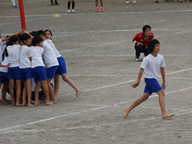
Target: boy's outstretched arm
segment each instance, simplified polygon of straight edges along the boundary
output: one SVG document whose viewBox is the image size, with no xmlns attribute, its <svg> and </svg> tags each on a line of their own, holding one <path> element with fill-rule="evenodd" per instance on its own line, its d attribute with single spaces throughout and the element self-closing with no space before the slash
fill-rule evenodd
<svg viewBox="0 0 192 144">
<path fill-rule="evenodd" d="M 140 83 L 140 82 L 144 69 L 142 68 L 141 67 L 138 75 L 138 78 L 136 83 L 131 86 L 134 88 L 136 88 Z"/>
<path fill-rule="evenodd" d="M 23 29 L 18 32 L 14 34 L 13 35 L 18 35 L 24 31 L 24 29 Z M 1 40 L 2 41 L 6 41 L 10 39 L 10 38 L 12 35 L 11 36 L 10 34 L 10 36 Z"/>
<path fill-rule="evenodd" d="M 162 87 L 165 91 L 166 88 L 165 81 L 165 74 L 164 67 L 161 67 L 160 70 L 163 82 L 162 85 Z"/>
</svg>

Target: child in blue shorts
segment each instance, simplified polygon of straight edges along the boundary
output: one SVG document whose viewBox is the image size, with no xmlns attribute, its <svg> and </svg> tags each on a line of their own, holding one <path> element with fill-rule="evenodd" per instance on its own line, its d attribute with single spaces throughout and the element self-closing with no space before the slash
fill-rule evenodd
<svg viewBox="0 0 192 144">
<path fill-rule="evenodd" d="M 26 33 L 24 33 L 23 35 L 22 33 L 21 39 L 23 43 L 22 47 L 21 45 L 20 56 L 20 65 L 21 79 L 23 83 L 23 101 L 22 106 L 25 106 L 26 104 L 26 93 L 28 98 L 27 101 L 28 99 L 28 107 L 30 107 L 35 106 L 31 104 L 31 85 L 32 79 L 33 75 L 32 77 L 31 62 L 31 52 L 29 46 L 31 45 L 32 41 L 32 39 L 30 35 Z"/>
<path fill-rule="evenodd" d="M 3 83 L 2 93 L 2 97 L 0 103 L 0 104 L 9 103 L 9 100 L 6 99 L 6 92 L 8 85 L 8 77 L 7 79 L 8 72 L 8 68 L 10 64 L 8 58 L 8 53 L 6 53 L 6 55 L 3 61 L 0 66 L 0 89 Z"/>
<path fill-rule="evenodd" d="M 41 30 L 39 30 L 38 32 L 37 30 L 37 35 L 41 37 L 43 40 L 43 46 L 42 46 L 44 50 L 43 54 L 43 58 L 45 66 L 47 73 L 47 83 L 49 90 L 50 98 L 52 103 L 57 103 L 56 96 L 55 96 L 53 88 L 50 83 L 54 76 L 58 68 L 59 64 L 57 60 L 57 58 L 53 49 L 48 43 L 45 36 L 45 31 Z"/>
<path fill-rule="evenodd" d="M 32 64 L 32 71 L 34 78 L 35 84 L 36 82 L 35 91 L 35 105 L 38 105 L 39 103 L 38 98 L 39 94 L 39 90 L 42 84 L 43 91 L 46 98 L 46 105 L 52 105 L 53 103 L 49 101 L 49 91 L 47 81 L 47 74 L 44 63 L 43 62 L 42 57 L 44 50 L 42 47 L 43 45 L 43 39 L 40 37 L 34 37 L 32 41 L 34 46 L 29 47 L 31 48 Z"/>
<path fill-rule="evenodd" d="M 144 69 L 145 71 L 145 82 L 146 84 L 144 92 L 142 96 L 135 100 L 133 104 L 130 107 L 126 108 L 125 109 L 125 113 L 124 117 L 125 119 L 129 118 L 127 117 L 131 110 L 146 100 L 147 100 L 150 95 L 155 92 L 156 93 L 159 95 L 159 102 L 161 110 L 162 116 L 162 118 L 171 117 L 175 114 L 168 114 L 165 109 L 165 103 L 164 98 L 165 94 L 164 91 L 166 87 L 165 84 L 165 74 L 164 70 L 165 64 L 164 59 L 162 55 L 158 54 L 160 50 L 159 44 L 160 44 L 158 40 L 154 39 L 148 42 L 148 46 L 150 53 L 147 57 L 145 57 L 140 67 L 141 67 L 140 71 L 138 75 L 138 78 L 136 83 L 131 86 L 134 88 L 135 88 L 139 85 Z M 158 80 L 158 76 L 160 70 L 161 74 L 163 80 L 162 87 L 159 85 Z"/>
<path fill-rule="evenodd" d="M 10 93 L 12 101 L 12 105 L 14 106 L 16 104 L 16 106 L 21 106 L 20 102 L 21 90 L 21 78 L 19 66 L 21 65 L 19 64 L 20 58 L 20 50 L 21 46 L 19 44 L 19 39 L 17 35 L 14 35 L 10 37 L 10 43 L 11 45 L 7 47 L 7 51 L 9 55 L 9 61 L 10 65 L 8 69 L 8 77 L 10 84 Z M 16 102 L 15 101 L 14 94 L 14 90 L 15 84 L 16 82 Z"/>
<path fill-rule="evenodd" d="M 52 32 L 49 30 L 45 30 L 46 38 L 47 38 L 47 42 L 51 45 L 54 50 L 57 57 L 57 58 L 59 65 L 59 66 L 54 77 L 54 91 L 57 98 L 57 94 L 59 89 L 60 84 L 59 81 L 59 76 L 61 75 L 63 80 L 66 82 L 76 91 L 76 95 L 75 99 L 78 98 L 81 92 L 81 91 L 69 77 L 68 79 L 67 73 L 65 60 L 64 59 L 60 54 L 54 44 L 51 38 L 52 36 Z"/>
</svg>

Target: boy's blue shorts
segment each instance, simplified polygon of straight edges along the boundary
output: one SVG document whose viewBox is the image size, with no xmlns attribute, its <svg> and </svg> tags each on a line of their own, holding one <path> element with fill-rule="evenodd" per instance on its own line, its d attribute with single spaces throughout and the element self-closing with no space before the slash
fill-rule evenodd
<svg viewBox="0 0 192 144">
<path fill-rule="evenodd" d="M 22 68 L 24 69 L 20 69 L 21 79 L 22 81 L 26 81 L 28 79 L 33 78 L 32 72 L 31 68 Z"/>
<path fill-rule="evenodd" d="M 12 79 L 19 80 L 21 79 L 20 70 L 20 68 L 18 67 L 11 67 L 9 68 L 8 69 L 8 79 Z"/>
<path fill-rule="evenodd" d="M 62 75 L 63 73 L 67 73 L 66 66 L 66 64 L 64 58 L 62 56 L 57 58 L 59 65 L 58 70 L 57 68 L 56 74 Z"/>
<path fill-rule="evenodd" d="M 51 66 L 53 67 L 49 67 L 47 70 L 47 78 L 53 79 L 54 75 L 55 75 L 58 68 L 58 66 Z"/>
<path fill-rule="evenodd" d="M 162 90 L 162 88 L 159 84 L 157 80 L 154 78 L 145 78 L 145 82 L 146 84 L 145 88 L 144 93 L 150 93 L 150 95 L 155 92 L 157 92 L 161 90 Z"/>
<path fill-rule="evenodd" d="M 8 73 L 0 72 L 0 83 L 5 83 L 3 82 L 7 79 Z"/>
<path fill-rule="evenodd" d="M 32 69 L 32 75 L 33 73 L 35 83 L 36 83 L 40 81 L 46 80 L 47 78 L 47 73 L 45 67 L 41 66 L 39 66 Z"/>
</svg>

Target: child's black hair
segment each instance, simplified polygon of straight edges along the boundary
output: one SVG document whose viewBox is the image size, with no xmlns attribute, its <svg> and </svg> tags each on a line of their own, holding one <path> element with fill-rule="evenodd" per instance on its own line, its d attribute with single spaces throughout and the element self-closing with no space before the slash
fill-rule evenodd
<svg viewBox="0 0 192 144">
<path fill-rule="evenodd" d="M 145 25 L 145 27 L 144 25 L 142 29 L 143 31 L 144 33 L 148 27 L 151 31 L 151 26 L 147 25 Z"/>
<path fill-rule="evenodd" d="M 34 37 L 35 37 L 37 36 L 37 32 L 36 31 L 33 31 L 29 33 Z"/>
<path fill-rule="evenodd" d="M 52 37 L 52 33 L 51 30 L 47 29 L 45 30 L 45 34 L 47 31 L 50 32 L 50 33 Z"/>
<path fill-rule="evenodd" d="M 156 39 L 152 39 L 154 40 L 149 40 L 147 45 L 149 49 L 149 50 L 151 54 L 154 50 L 156 44 L 160 44 L 160 42 Z"/>
<path fill-rule="evenodd" d="M 21 39 L 24 44 L 24 41 L 28 41 L 26 40 L 32 37 L 29 35 L 30 34 L 25 33 L 21 35 Z"/>
<path fill-rule="evenodd" d="M 37 36 L 43 35 L 46 36 L 45 33 L 46 32 L 42 30 L 38 30 L 37 32 Z"/>
<path fill-rule="evenodd" d="M 40 44 L 38 43 L 43 42 L 43 39 L 42 38 L 38 36 L 39 37 L 34 37 L 32 40 L 33 45 L 36 46 L 36 44 Z"/>
<path fill-rule="evenodd" d="M 14 42 L 15 44 L 19 39 L 20 38 L 16 35 L 12 35 L 10 38 L 10 43 L 12 46 Z"/>
</svg>

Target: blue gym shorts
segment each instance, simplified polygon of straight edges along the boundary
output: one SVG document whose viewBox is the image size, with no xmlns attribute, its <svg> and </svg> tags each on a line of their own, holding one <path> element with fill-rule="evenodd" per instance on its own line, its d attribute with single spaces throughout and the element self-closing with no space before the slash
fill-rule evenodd
<svg viewBox="0 0 192 144">
<path fill-rule="evenodd" d="M 21 79 L 22 81 L 26 81 L 28 79 L 33 78 L 32 72 L 31 68 L 22 68 L 21 70 L 20 68 Z"/>
<path fill-rule="evenodd" d="M 66 66 L 66 64 L 64 58 L 62 56 L 57 58 L 59 65 L 58 70 L 57 68 L 56 74 L 62 75 L 63 73 L 67 73 Z"/>
<path fill-rule="evenodd" d="M 0 83 L 5 83 L 3 82 L 7 79 L 8 73 L 2 72 L 0 72 Z"/>
<path fill-rule="evenodd" d="M 45 67 L 41 66 L 37 66 L 39 67 L 32 68 L 32 75 L 33 73 L 35 83 L 36 83 L 40 81 L 46 80 L 47 78 L 47 73 Z"/>
<path fill-rule="evenodd" d="M 58 68 L 58 64 L 57 66 L 54 66 L 47 68 L 47 78 L 53 79 L 54 75 L 55 75 Z"/>
<path fill-rule="evenodd" d="M 162 88 L 159 84 L 157 80 L 154 78 L 145 78 L 145 81 L 146 85 L 144 91 L 144 93 L 150 93 L 150 95 L 153 93 L 157 92 L 161 90 L 162 90 Z"/>
<path fill-rule="evenodd" d="M 20 70 L 20 68 L 18 67 L 9 67 L 8 70 L 8 79 L 12 79 L 19 80 L 21 79 Z"/>
</svg>

